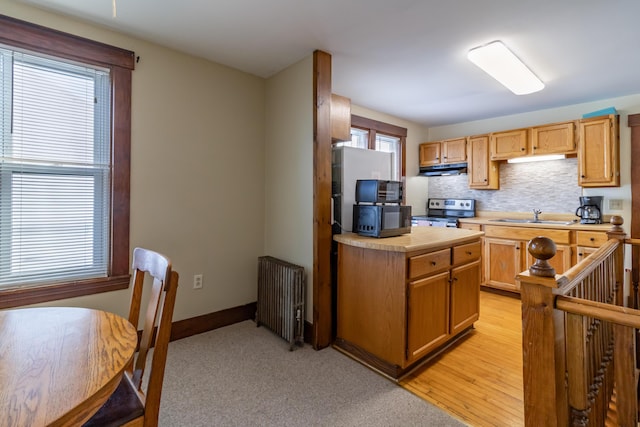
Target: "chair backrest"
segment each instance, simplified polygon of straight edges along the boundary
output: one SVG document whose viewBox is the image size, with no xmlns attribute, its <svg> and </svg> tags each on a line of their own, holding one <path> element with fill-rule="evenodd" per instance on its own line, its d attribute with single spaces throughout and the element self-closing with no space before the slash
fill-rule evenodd
<svg viewBox="0 0 640 427">
<path fill-rule="evenodd" d="M 149 300 L 144 317 L 143 329 L 139 345 L 139 349 L 135 362 L 131 364 L 127 370 L 131 378 L 133 384 L 144 397 L 145 407 L 145 426 L 149 420 L 153 420 L 157 423 L 168 345 L 170 340 L 172 319 L 178 283 L 178 273 L 172 270 L 171 261 L 165 256 L 153 251 L 141 248 L 135 248 L 133 252 L 132 275 L 133 290 L 130 307 L 129 320 L 135 326 L 139 325 L 145 275 L 151 276 L 153 280 Z M 142 390 L 144 381 L 145 367 L 149 350 L 153 346 L 154 348 L 146 391 Z M 161 312 L 159 323 L 157 318 Z"/>
</svg>

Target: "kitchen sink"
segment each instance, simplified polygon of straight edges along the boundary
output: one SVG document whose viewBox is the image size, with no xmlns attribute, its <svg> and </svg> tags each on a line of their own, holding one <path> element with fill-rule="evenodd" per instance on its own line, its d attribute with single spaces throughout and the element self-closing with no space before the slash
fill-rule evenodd
<svg viewBox="0 0 640 427">
<path fill-rule="evenodd" d="M 489 221 L 509 223 L 520 223 L 541 224 L 567 225 L 569 225 L 576 223 L 573 221 L 546 220 L 517 219 L 504 218 L 500 219 L 493 219 Z"/>
</svg>

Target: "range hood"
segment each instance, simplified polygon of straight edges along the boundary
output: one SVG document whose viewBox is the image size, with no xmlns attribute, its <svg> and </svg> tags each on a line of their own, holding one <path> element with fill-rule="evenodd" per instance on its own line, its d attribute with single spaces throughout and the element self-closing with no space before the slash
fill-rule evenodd
<svg viewBox="0 0 640 427">
<path fill-rule="evenodd" d="M 455 164 L 445 164 L 428 166 L 424 167 L 420 167 L 419 171 L 419 175 L 426 176 L 458 175 L 467 173 L 467 163 L 457 163 Z"/>
</svg>

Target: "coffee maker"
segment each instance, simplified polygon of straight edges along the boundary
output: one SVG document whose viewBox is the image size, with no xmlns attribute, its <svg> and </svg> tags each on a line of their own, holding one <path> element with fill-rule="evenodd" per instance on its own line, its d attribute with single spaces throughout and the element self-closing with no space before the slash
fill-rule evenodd
<svg viewBox="0 0 640 427">
<path fill-rule="evenodd" d="M 580 217 L 580 224 L 602 224 L 602 206 L 603 196 L 584 196 L 579 198 L 580 202 L 580 207 L 576 211 L 575 215 Z"/>
</svg>

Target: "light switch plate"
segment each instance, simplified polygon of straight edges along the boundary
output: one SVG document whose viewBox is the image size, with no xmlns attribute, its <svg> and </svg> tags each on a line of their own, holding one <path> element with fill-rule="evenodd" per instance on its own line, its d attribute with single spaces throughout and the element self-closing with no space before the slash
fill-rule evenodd
<svg viewBox="0 0 640 427">
<path fill-rule="evenodd" d="M 609 210 L 622 210 L 623 208 L 623 200 L 619 199 L 609 199 L 609 203 L 608 204 Z"/>
</svg>

